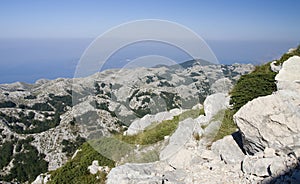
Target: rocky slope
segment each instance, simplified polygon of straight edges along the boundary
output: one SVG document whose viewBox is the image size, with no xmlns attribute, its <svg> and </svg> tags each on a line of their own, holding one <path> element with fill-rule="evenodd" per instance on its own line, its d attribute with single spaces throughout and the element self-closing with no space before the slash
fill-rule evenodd
<svg viewBox="0 0 300 184">
<path fill-rule="evenodd" d="M 47 80 L 40 80 L 33 84 L 17 83 L 0 85 L 0 129 L 1 167 L 0 180 L 13 181 L 33 181 L 37 174 L 61 167 L 84 140 L 105 136 L 115 132 L 123 132 L 134 120 L 138 121 L 147 114 L 155 114 L 177 108 L 184 109 L 189 109 L 198 104 L 203 102 L 206 97 L 213 93 L 223 92 L 227 93 L 239 77 L 253 70 L 253 66 L 236 64 L 230 66 L 224 65 L 201 65 L 201 61 L 194 61 L 183 67 L 168 67 L 109 70 L 84 78 Z M 18 167 L 26 169 L 26 165 L 36 166 L 42 165 L 31 172 L 19 171 Z M 37 160 L 25 160 L 21 157 L 27 154 L 37 158 Z"/>
<path fill-rule="evenodd" d="M 220 112 L 228 107 L 229 100 L 226 100 L 226 94 L 214 94 L 208 97 L 204 102 L 205 116 L 200 116 L 195 119 L 187 119 L 180 122 L 178 128 L 170 138 L 167 138 L 168 143 L 160 152 L 159 161 L 148 163 L 129 163 L 113 168 L 109 173 L 107 179 L 107 184 L 118 183 L 174 183 L 178 184 L 185 183 L 293 183 L 295 184 L 300 182 L 299 150 L 300 138 L 299 140 L 300 131 L 299 126 L 300 118 L 299 114 L 300 110 L 300 92 L 299 88 L 300 70 L 300 56 L 294 56 L 285 61 L 276 77 L 278 91 L 271 95 L 257 98 L 249 102 L 240 109 L 234 116 L 234 120 L 237 125 L 239 131 L 215 142 L 212 138 L 218 131 L 222 120 L 218 119 L 216 115 Z"/>
</svg>

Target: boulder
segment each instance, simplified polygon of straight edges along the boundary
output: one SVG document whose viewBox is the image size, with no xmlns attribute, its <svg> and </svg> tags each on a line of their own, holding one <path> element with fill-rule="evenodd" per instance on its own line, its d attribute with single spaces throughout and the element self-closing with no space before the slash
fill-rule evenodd
<svg viewBox="0 0 300 184">
<path fill-rule="evenodd" d="M 275 94 L 263 97 L 260 97 L 249 102 L 240 109 L 234 116 L 234 120 L 239 128 L 242 134 L 243 138 L 243 142 L 244 148 L 248 153 L 253 154 L 259 151 L 263 151 L 267 147 L 278 149 L 283 149 L 296 147 L 300 145 L 300 114 L 299 116 L 300 108 L 300 99 L 298 94 L 292 93 L 288 91 L 279 91 L 275 93 Z"/>
<path fill-rule="evenodd" d="M 206 117 L 209 119 L 215 115 L 221 110 L 226 109 L 229 107 L 229 102 L 230 98 L 227 94 L 223 93 L 215 93 L 217 94 L 213 94 L 207 97 L 204 102 L 204 109 Z"/>
<path fill-rule="evenodd" d="M 223 161 L 227 164 L 238 164 L 242 162 L 245 156 L 241 149 L 240 149 L 238 145 L 235 141 L 231 135 L 227 136 L 224 137 L 224 138 L 213 143 L 211 148 L 214 153 L 218 154 Z"/>
<path fill-rule="evenodd" d="M 160 156 L 160 160 L 166 160 L 175 155 L 179 150 L 184 148 L 185 144 L 186 144 L 192 139 L 193 131 L 195 126 L 195 122 L 193 119 L 189 118 L 179 123 L 178 127 L 174 133 L 172 135 L 169 140 L 169 144 L 161 151 Z"/>
<path fill-rule="evenodd" d="M 232 89 L 233 85 L 231 80 L 227 78 L 222 78 L 220 79 L 219 79 L 213 83 L 211 87 L 211 91 L 214 93 L 227 93 Z"/>
<path fill-rule="evenodd" d="M 109 184 L 130 184 L 145 183 L 143 184 L 152 183 L 164 183 L 183 184 L 183 182 L 178 182 L 183 180 L 186 176 L 186 175 L 185 171 L 181 170 L 175 170 L 170 166 L 167 164 L 163 162 L 153 162 L 155 163 L 133 164 L 128 164 L 122 165 L 112 169 L 108 175 L 107 178 L 106 183 Z"/>
<path fill-rule="evenodd" d="M 243 140 L 244 148 L 248 153 L 253 154 L 264 149 L 266 147 L 282 150 L 283 149 L 294 149 L 300 146 L 300 68 L 300 56 L 293 56 L 283 63 L 282 68 L 276 76 L 278 91 L 271 95 L 257 98 L 249 102 L 240 109 L 234 116 L 234 120 L 239 128 L 243 136 Z"/>
<path fill-rule="evenodd" d="M 127 128 L 129 129 L 123 134 L 129 135 L 133 135 L 143 131 L 146 127 L 150 126 L 152 123 L 157 122 L 161 122 L 164 120 L 171 120 L 173 117 L 182 113 L 182 110 L 178 109 L 171 109 L 173 110 L 162 112 L 160 112 L 154 115 L 150 115 L 148 114 L 143 117 L 143 118 L 133 121 L 131 125 Z"/>
<path fill-rule="evenodd" d="M 297 91 L 299 94 L 300 90 L 300 57 L 298 56 L 295 56 L 291 57 L 283 63 L 282 68 L 276 76 L 275 79 L 277 82 L 277 89 L 280 90 L 284 90 L 282 89 L 289 90 Z"/>
<path fill-rule="evenodd" d="M 272 71 L 275 72 L 279 72 L 282 66 L 280 65 L 277 66 L 276 63 L 278 61 L 274 61 L 272 62 L 271 62 L 270 66 Z"/>
<path fill-rule="evenodd" d="M 244 172 L 245 173 L 249 174 L 253 174 L 257 176 L 264 177 L 270 176 L 274 176 L 274 177 L 279 175 L 282 174 L 287 171 L 287 168 L 285 164 L 285 159 L 286 158 L 277 156 L 273 157 L 263 158 L 258 158 L 255 156 L 246 156 L 243 162 L 242 168 Z"/>
</svg>

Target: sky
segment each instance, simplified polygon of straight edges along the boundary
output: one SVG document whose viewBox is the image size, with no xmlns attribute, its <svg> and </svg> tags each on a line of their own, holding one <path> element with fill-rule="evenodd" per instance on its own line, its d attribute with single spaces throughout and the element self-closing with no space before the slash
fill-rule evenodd
<svg viewBox="0 0 300 184">
<path fill-rule="evenodd" d="M 32 82 L 40 78 L 72 77 L 76 64 L 83 52 L 93 39 L 115 26 L 130 21 L 144 19 L 159 19 L 171 21 L 184 25 L 202 37 L 210 46 L 220 61 L 225 63 L 240 62 L 248 62 L 257 63 L 278 57 L 289 48 L 297 46 L 300 41 L 300 26 L 299 17 L 300 1 L 296 0 L 244 0 L 230 0 L 226 1 L 216 0 L 205 1 L 199 0 L 153 0 L 149 1 L 127 0 L 105 0 L 101 1 L 85 0 L 25 0 L 1 0 L 0 5 L 0 83 L 19 81 Z"/>
</svg>

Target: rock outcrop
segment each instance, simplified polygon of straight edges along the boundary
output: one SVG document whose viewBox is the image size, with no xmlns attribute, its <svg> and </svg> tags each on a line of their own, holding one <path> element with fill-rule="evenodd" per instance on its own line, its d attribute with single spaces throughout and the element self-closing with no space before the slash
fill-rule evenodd
<svg viewBox="0 0 300 184">
<path fill-rule="evenodd" d="M 253 154 L 257 152 L 262 151 L 267 147 L 273 148 L 277 150 L 283 150 L 290 151 L 300 147 L 300 102 L 300 90 L 299 86 L 300 72 L 300 57 L 294 56 L 284 62 L 282 68 L 276 77 L 278 91 L 271 95 L 263 97 L 260 97 L 249 102 L 245 105 L 235 114 L 234 118 L 243 136 L 244 148 L 249 154 Z M 298 152 L 297 154 L 298 158 L 300 156 Z"/>
<path fill-rule="evenodd" d="M 299 149 L 300 151 L 300 131 L 299 118 L 300 106 L 299 89 L 300 69 L 297 69 L 300 64 L 300 57 L 293 57 L 286 61 L 276 77 L 278 89 L 274 94 L 264 97 L 260 97 L 249 102 L 238 111 L 234 116 L 234 120 L 237 124 L 242 138 L 242 145 L 238 144 L 232 135 L 226 136 L 222 139 L 212 143 L 210 137 L 211 133 L 216 131 L 216 127 L 220 126 L 220 121 L 218 117 L 222 111 L 228 107 L 229 100 L 225 94 L 215 94 L 207 97 L 204 103 L 205 114 L 195 119 L 187 119 L 179 123 L 178 129 L 175 132 L 169 139 L 169 143 L 160 153 L 160 161 L 144 164 L 125 164 L 112 169 L 108 176 L 107 183 L 155 183 L 270 183 L 300 183 Z M 200 141 L 193 137 L 197 131 Z M 285 77 L 285 73 L 291 74 Z"/>
<path fill-rule="evenodd" d="M 146 115 L 142 118 L 141 119 L 137 119 L 131 123 L 131 124 L 128 128 L 128 130 L 124 132 L 124 135 L 133 135 L 143 131 L 144 129 L 150 125 L 155 122 L 161 122 L 164 120 L 170 120 L 175 116 L 179 115 L 183 111 L 177 108 L 169 111 L 164 112 L 160 112 L 154 115 Z"/>
</svg>

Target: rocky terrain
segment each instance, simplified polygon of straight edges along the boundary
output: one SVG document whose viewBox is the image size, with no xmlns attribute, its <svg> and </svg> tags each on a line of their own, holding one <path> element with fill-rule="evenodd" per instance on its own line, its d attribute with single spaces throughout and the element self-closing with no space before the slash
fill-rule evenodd
<svg viewBox="0 0 300 184">
<path fill-rule="evenodd" d="M 155 68 L 141 68 L 104 71 L 85 78 L 72 79 L 58 79 L 53 81 L 41 80 L 33 84 L 18 83 L 1 86 L 1 152 L 10 154 L 1 155 L 1 180 L 40 183 L 98 183 L 119 184 L 152 183 L 172 184 L 200 183 L 300 183 L 300 168 L 299 164 L 300 152 L 300 84 L 300 46 L 283 55 L 279 60 L 257 67 L 250 65 L 209 65 L 200 61 L 187 62 L 180 67 L 162 66 Z M 26 166 L 34 169 L 30 172 L 22 173 Z M 28 163 L 25 158 L 36 158 Z"/>
<path fill-rule="evenodd" d="M 38 174 L 57 169 L 63 165 L 73 154 L 80 145 L 86 140 L 94 139 L 124 131 L 133 134 L 139 130 L 128 126 L 134 122 L 139 122 L 150 117 L 151 121 L 159 121 L 171 118 L 179 113 L 203 103 L 206 109 L 206 115 L 194 120 L 189 119 L 179 124 L 195 121 L 209 127 L 208 122 L 215 112 L 209 104 L 205 105 L 204 99 L 209 95 L 217 93 L 215 97 L 218 101 L 228 102 L 226 95 L 240 76 L 249 73 L 254 69 L 253 65 L 234 64 L 230 65 L 211 65 L 197 60 L 181 66 L 164 66 L 153 68 L 144 68 L 113 70 L 107 70 L 85 78 L 46 80 L 39 80 L 33 84 L 28 84 L 19 82 L 11 84 L 0 84 L 0 130 L 1 134 L 0 141 L 1 154 L 0 165 L 1 169 L 0 180 L 24 182 L 34 180 Z M 199 129 L 199 135 L 205 134 L 205 130 Z M 154 114 L 165 112 L 159 118 Z M 165 147 L 166 153 L 172 148 Z M 218 105 L 223 108 L 228 105 Z"/>
<path fill-rule="evenodd" d="M 233 134 L 216 141 L 212 139 L 218 131 L 220 127 L 221 119 L 215 118 L 218 113 L 229 107 L 229 101 L 228 96 L 224 93 L 218 93 L 208 96 L 204 102 L 204 107 L 205 115 L 202 115 L 195 119 L 187 119 L 180 122 L 178 127 L 171 137 L 167 139 L 168 144 L 160 150 L 159 161 L 148 163 L 129 163 L 115 167 L 109 173 L 107 179 L 107 184 L 120 183 L 224 183 L 293 183 L 295 184 L 300 182 L 300 173 L 299 160 L 300 156 L 299 147 L 300 141 L 299 137 L 300 133 L 300 90 L 299 86 L 300 74 L 300 56 L 293 56 L 284 62 L 275 78 L 277 82 L 277 91 L 270 95 L 257 98 L 247 103 L 239 109 L 233 117 L 238 129 Z M 200 137 L 195 137 L 195 132 Z"/>
</svg>

